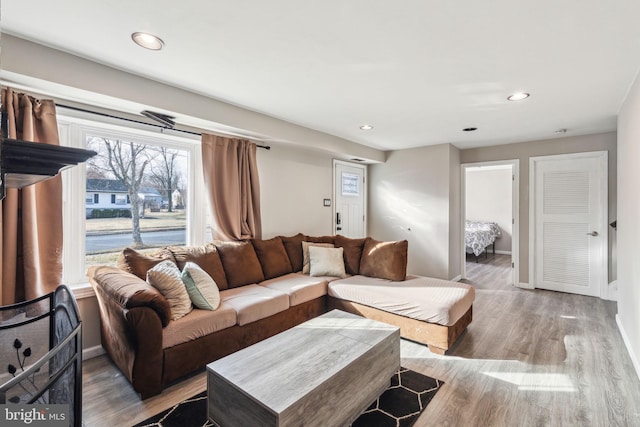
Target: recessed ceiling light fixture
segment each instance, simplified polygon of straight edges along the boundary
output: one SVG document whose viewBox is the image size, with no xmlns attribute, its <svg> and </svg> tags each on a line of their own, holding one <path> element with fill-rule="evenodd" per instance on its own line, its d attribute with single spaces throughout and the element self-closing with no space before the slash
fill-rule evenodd
<svg viewBox="0 0 640 427">
<path fill-rule="evenodd" d="M 525 99 L 529 97 L 530 95 L 529 93 L 521 92 L 517 92 L 519 93 L 515 93 L 507 97 L 508 100 L 511 101 L 517 101 Z"/>
<path fill-rule="evenodd" d="M 475 127 L 468 127 L 463 129 L 461 129 L 465 132 L 472 132 L 477 130 L 479 128 Z"/>
<path fill-rule="evenodd" d="M 361 125 L 360 128 L 362 130 L 372 130 L 373 128 L 373 126 L 368 124 L 363 124 L 365 125 Z"/>
<path fill-rule="evenodd" d="M 142 32 L 134 32 L 131 36 L 132 40 L 138 45 L 144 48 L 152 50 L 160 50 L 163 48 L 164 44 L 163 40 L 156 36 L 148 33 Z"/>
</svg>

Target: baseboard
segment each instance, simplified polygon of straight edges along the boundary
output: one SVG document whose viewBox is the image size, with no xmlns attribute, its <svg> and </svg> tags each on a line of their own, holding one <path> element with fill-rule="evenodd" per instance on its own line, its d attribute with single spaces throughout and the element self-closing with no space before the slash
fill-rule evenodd
<svg viewBox="0 0 640 427">
<path fill-rule="evenodd" d="M 97 357 L 101 355 L 106 353 L 104 349 L 101 345 L 98 345 L 91 347 L 82 350 L 82 360 L 86 360 Z"/>
<path fill-rule="evenodd" d="M 510 251 L 500 250 L 496 250 L 495 253 L 497 254 L 510 255 L 513 253 Z"/>
<path fill-rule="evenodd" d="M 608 284 L 607 291 L 606 299 L 612 301 L 617 301 L 618 289 L 617 284 L 617 280 L 615 280 Z"/>
<path fill-rule="evenodd" d="M 534 286 L 533 286 L 528 283 L 523 282 L 519 282 L 518 287 L 524 289 L 535 289 Z"/>
<path fill-rule="evenodd" d="M 627 335 L 621 322 L 620 318 L 618 314 L 616 314 L 616 322 L 618 326 L 620 332 L 629 355 L 631 359 L 637 375 L 640 380 L 640 364 L 631 346 Z"/>
<path fill-rule="evenodd" d="M 457 282 L 461 280 L 462 278 L 461 274 L 456 276 L 453 278 L 448 280 L 452 281 Z"/>
</svg>

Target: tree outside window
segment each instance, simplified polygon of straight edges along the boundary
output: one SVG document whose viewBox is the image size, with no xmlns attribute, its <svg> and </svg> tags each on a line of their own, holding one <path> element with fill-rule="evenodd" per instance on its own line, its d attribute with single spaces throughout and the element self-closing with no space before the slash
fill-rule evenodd
<svg viewBox="0 0 640 427">
<path fill-rule="evenodd" d="M 86 264 L 113 264 L 119 252 L 127 246 L 152 252 L 159 247 L 174 244 L 186 244 L 186 214 L 183 199 L 175 195 L 187 194 L 183 177 L 187 175 L 188 153 L 184 150 L 126 140 L 89 135 L 86 146 L 99 154 L 87 162 L 86 245 Z M 89 200 L 89 193 L 94 193 L 93 204 Z"/>
</svg>

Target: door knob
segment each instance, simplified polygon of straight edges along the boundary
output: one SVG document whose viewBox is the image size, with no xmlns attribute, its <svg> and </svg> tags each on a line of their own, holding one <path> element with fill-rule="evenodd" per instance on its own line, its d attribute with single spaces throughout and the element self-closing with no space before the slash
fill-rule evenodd
<svg viewBox="0 0 640 427">
<path fill-rule="evenodd" d="M 599 235 L 600 234 L 596 231 L 592 231 L 594 232 L 585 233 L 588 235 L 593 236 L 595 237 Z"/>
</svg>

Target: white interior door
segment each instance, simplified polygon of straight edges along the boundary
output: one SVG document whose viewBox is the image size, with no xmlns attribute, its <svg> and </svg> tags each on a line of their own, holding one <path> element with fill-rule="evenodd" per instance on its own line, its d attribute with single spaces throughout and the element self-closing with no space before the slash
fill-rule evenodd
<svg viewBox="0 0 640 427">
<path fill-rule="evenodd" d="M 335 208 L 334 213 L 334 233 L 353 238 L 360 238 L 365 237 L 366 230 L 365 224 L 366 191 L 365 182 L 366 166 L 337 161 L 334 161 L 334 182 L 335 186 L 334 191 Z"/>
<path fill-rule="evenodd" d="M 594 296 L 599 296 L 606 285 L 607 269 L 607 152 L 596 152 L 568 155 L 531 158 L 532 190 L 532 215 L 534 250 L 532 270 L 534 275 L 532 284 L 537 288 Z"/>
</svg>

